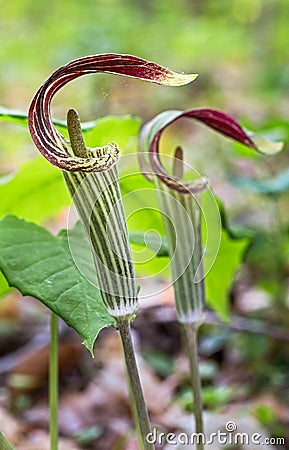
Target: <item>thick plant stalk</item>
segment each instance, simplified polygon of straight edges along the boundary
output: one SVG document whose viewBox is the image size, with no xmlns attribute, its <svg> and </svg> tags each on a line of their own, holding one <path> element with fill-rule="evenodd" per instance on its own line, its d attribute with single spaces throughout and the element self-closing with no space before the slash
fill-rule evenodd
<svg viewBox="0 0 289 450">
<path fill-rule="evenodd" d="M 58 317 L 55 313 L 51 313 L 50 320 L 50 348 L 49 371 L 49 398 L 50 420 L 50 450 L 58 450 Z"/>
<path fill-rule="evenodd" d="M 195 326 L 195 324 L 188 323 L 183 325 L 183 327 L 186 340 L 187 351 L 190 369 L 192 390 L 193 392 L 194 408 L 195 424 L 197 436 L 197 441 L 196 446 L 197 450 L 204 450 L 204 438 L 205 440 L 203 421 L 203 406 L 202 395 L 201 380 L 199 371 L 198 348 L 198 326 Z"/>
<path fill-rule="evenodd" d="M 139 432 L 141 450 L 154 450 L 154 445 L 149 443 L 147 439 L 148 436 L 151 431 L 150 423 L 147 409 L 143 394 L 141 383 L 137 366 L 134 348 L 133 345 L 130 328 L 130 323 L 128 319 L 124 318 L 119 318 L 117 322 L 122 342 L 126 364 L 131 394 L 134 404 L 136 426 Z"/>
</svg>

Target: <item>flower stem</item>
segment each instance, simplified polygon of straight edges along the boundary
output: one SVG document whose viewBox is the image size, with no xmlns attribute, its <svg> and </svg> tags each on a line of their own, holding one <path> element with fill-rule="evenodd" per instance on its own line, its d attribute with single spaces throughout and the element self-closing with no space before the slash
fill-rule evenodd
<svg viewBox="0 0 289 450">
<path fill-rule="evenodd" d="M 203 443 L 204 435 L 203 419 L 202 416 L 203 406 L 201 388 L 201 381 L 199 371 L 198 352 L 197 343 L 198 325 L 191 323 L 183 324 L 185 334 L 187 347 L 187 351 L 189 360 L 191 375 L 191 380 L 193 393 L 194 403 L 194 414 L 195 418 L 196 432 L 200 436 L 197 440 L 196 446 L 197 450 L 204 450 L 204 441 Z"/>
<path fill-rule="evenodd" d="M 154 450 L 154 445 L 147 442 L 147 437 L 151 430 L 148 413 L 144 398 L 141 384 L 138 370 L 136 362 L 135 353 L 132 341 L 130 327 L 129 319 L 125 318 L 118 318 L 117 322 L 122 342 L 130 388 L 134 404 L 135 412 L 136 427 L 139 431 L 139 441 L 141 450 Z"/>
<path fill-rule="evenodd" d="M 0 432 L 0 446 L 1 450 L 16 450 L 5 437 L 3 434 L 3 433 Z"/>
<path fill-rule="evenodd" d="M 58 316 L 52 312 L 50 322 L 50 353 L 49 376 L 49 398 L 50 420 L 50 450 L 58 450 Z"/>
</svg>

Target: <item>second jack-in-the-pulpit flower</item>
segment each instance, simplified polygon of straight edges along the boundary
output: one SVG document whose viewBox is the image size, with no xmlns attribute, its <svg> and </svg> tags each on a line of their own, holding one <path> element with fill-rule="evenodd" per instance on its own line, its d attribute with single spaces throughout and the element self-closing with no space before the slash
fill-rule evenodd
<svg viewBox="0 0 289 450">
<path fill-rule="evenodd" d="M 176 308 L 179 321 L 182 325 L 186 341 L 189 362 L 194 403 L 195 429 L 199 437 L 196 448 L 200 450 L 204 450 L 205 440 L 202 413 L 203 409 L 202 405 L 201 384 L 198 365 L 197 338 L 198 329 L 204 319 L 205 307 L 205 290 L 203 262 L 204 248 L 202 233 L 202 214 L 202 194 L 208 187 L 208 180 L 201 177 L 192 181 L 185 181 L 184 172 L 183 151 L 181 147 L 177 147 L 174 154 L 171 173 L 168 171 L 162 163 L 159 151 L 159 144 L 162 133 L 171 124 L 181 118 L 190 118 L 203 123 L 224 135 L 249 147 L 256 151 L 272 154 L 280 150 L 280 145 L 266 143 L 262 146 L 258 145 L 261 139 L 253 139 L 235 120 L 225 113 L 211 109 L 194 109 L 185 112 L 177 111 L 168 111 L 161 113 L 143 127 L 140 137 L 139 148 L 139 159 L 142 172 L 150 180 L 154 183 L 169 247 L 170 261 L 175 297 Z"/>
<path fill-rule="evenodd" d="M 231 139 L 239 142 L 257 152 L 268 154 L 274 154 L 280 150 L 280 143 L 270 143 L 246 131 L 231 117 L 226 113 L 213 109 L 203 108 L 184 111 L 166 111 L 158 115 L 144 126 L 141 132 L 139 147 L 139 158 L 141 169 L 145 176 L 155 184 L 161 212 L 163 216 L 164 224 L 170 250 L 172 275 L 174 283 L 176 306 L 179 319 L 182 323 L 198 323 L 202 321 L 205 306 L 203 260 L 204 249 L 202 241 L 202 209 L 201 204 L 202 192 L 208 188 L 210 182 L 203 177 L 190 181 L 184 179 L 183 149 L 177 146 L 173 160 L 171 173 L 162 164 L 159 148 L 160 139 L 165 129 L 179 119 L 190 118 L 202 123 Z"/>
</svg>

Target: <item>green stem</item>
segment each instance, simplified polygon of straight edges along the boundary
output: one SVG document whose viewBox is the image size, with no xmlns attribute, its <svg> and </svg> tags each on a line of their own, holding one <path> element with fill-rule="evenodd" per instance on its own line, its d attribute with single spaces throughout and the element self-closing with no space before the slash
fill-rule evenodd
<svg viewBox="0 0 289 450">
<path fill-rule="evenodd" d="M 198 326 L 192 323 L 183 324 L 186 339 L 187 347 L 187 351 L 189 360 L 191 375 L 192 388 L 193 392 L 194 404 L 194 411 L 196 430 L 200 437 L 195 441 L 197 442 L 196 446 L 197 450 L 204 450 L 204 431 L 202 414 L 203 408 L 202 396 L 201 387 L 201 381 L 199 371 L 198 351 L 197 342 Z"/>
<path fill-rule="evenodd" d="M 50 330 L 50 353 L 49 376 L 49 398 L 50 420 L 50 450 L 58 450 L 58 316 L 53 312 L 51 313 Z"/>
<path fill-rule="evenodd" d="M 16 450 L 5 437 L 3 434 L 3 433 L 0 432 L 0 446 L 1 450 Z"/>
<path fill-rule="evenodd" d="M 136 362 L 135 353 L 131 337 L 131 335 L 129 319 L 119 318 L 117 322 L 122 342 L 130 388 L 134 403 L 133 408 L 135 408 L 135 420 L 137 420 L 136 427 L 139 431 L 139 436 L 140 448 L 143 450 L 154 450 L 155 446 L 147 442 L 147 437 L 151 431 L 148 413 L 144 398 L 141 384 L 138 370 Z"/>
</svg>

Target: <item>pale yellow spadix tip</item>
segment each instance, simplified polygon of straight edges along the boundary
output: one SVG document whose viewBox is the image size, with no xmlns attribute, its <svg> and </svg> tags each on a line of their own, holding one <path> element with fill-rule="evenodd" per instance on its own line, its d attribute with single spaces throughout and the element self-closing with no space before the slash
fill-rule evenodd
<svg viewBox="0 0 289 450">
<path fill-rule="evenodd" d="M 180 86 L 188 84 L 195 80 L 198 76 L 198 74 L 186 74 L 178 73 L 174 73 L 172 74 L 168 74 L 164 79 L 162 83 L 171 86 Z"/>
<path fill-rule="evenodd" d="M 284 146 L 284 143 L 280 141 L 273 141 L 264 136 L 256 134 L 250 130 L 250 131 L 246 130 L 247 135 L 252 139 L 257 148 L 260 153 L 262 153 L 266 155 L 274 155 L 278 153 L 283 150 Z"/>
</svg>

